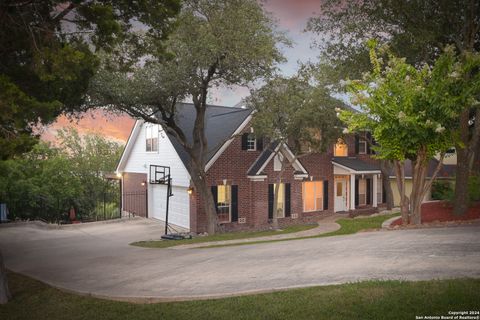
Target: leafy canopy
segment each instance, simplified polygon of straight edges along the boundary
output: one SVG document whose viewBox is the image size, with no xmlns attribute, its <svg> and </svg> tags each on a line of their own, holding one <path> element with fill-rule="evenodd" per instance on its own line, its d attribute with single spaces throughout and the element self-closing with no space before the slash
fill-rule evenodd
<svg viewBox="0 0 480 320">
<path fill-rule="evenodd" d="M 352 96 L 352 103 L 362 108 L 360 113 L 345 111 L 341 112 L 340 118 L 347 124 L 350 131 L 367 129 L 372 131 L 373 136 L 379 145 L 375 147 L 378 158 L 396 160 L 415 159 L 420 147 L 426 147 L 427 159 L 439 152 L 444 152 L 458 141 L 457 122 L 458 116 L 465 106 L 479 104 L 475 97 L 480 93 L 480 75 L 478 71 L 480 64 L 480 54 L 467 54 L 465 59 L 458 58 L 453 47 L 448 47 L 431 68 L 427 65 L 416 67 L 407 63 L 404 58 L 398 58 L 390 54 L 387 64 L 376 55 L 375 42 L 370 42 L 371 47 L 370 52 L 373 70 L 365 74 L 362 80 L 346 81 L 347 90 Z"/>
<path fill-rule="evenodd" d="M 253 125 L 255 131 L 258 135 L 267 137 L 276 142 L 288 143 L 294 150 L 296 154 L 306 152 L 302 146 L 308 147 L 313 152 L 324 152 L 339 135 L 339 122 L 336 116 L 335 108 L 343 106 L 342 103 L 329 95 L 329 90 L 321 85 L 312 83 L 310 75 L 302 71 L 295 76 L 288 78 L 278 76 L 269 81 L 264 87 L 252 92 L 246 103 L 254 110 Z"/>
<path fill-rule="evenodd" d="M 198 116 L 204 112 L 208 95 L 211 89 L 220 86 L 246 85 L 256 80 L 269 77 L 275 69 L 275 64 L 284 60 L 276 45 L 280 42 L 287 42 L 284 36 L 275 31 L 274 24 L 264 13 L 261 6 L 254 0 L 192 0 L 184 2 L 184 6 L 177 20 L 177 26 L 166 43 L 165 48 L 171 58 L 165 60 L 153 55 L 148 58 L 144 66 L 139 66 L 130 74 L 105 70 L 98 72 L 90 88 L 92 103 L 110 104 L 114 109 L 124 111 L 132 116 L 149 122 L 162 124 L 167 131 L 177 136 L 187 150 L 193 146 L 187 144 L 184 133 L 175 125 L 176 103 L 185 99 L 193 99 Z M 193 131 L 200 132 L 200 127 Z"/>
<path fill-rule="evenodd" d="M 48 143 L 41 142 L 32 147 L 31 151 L 23 155 L 22 159 L 11 159 L 0 162 L 0 202 L 6 203 L 13 217 L 26 218 L 41 218 L 52 222 L 65 215 L 73 205 L 84 218 L 94 214 L 95 200 L 103 199 L 103 194 L 108 190 L 118 193 L 118 189 L 112 190 L 112 184 L 104 179 L 105 173 L 113 172 L 122 150 L 121 146 L 97 134 L 91 133 L 81 137 L 75 129 L 64 129 L 59 132 L 57 138 L 59 145 L 55 147 Z"/>
<path fill-rule="evenodd" d="M 172 19 L 180 8 L 179 0 L 163 0 L 159 1 L 143 0 L 134 2 L 125 0 L 115 1 L 109 0 L 87 1 L 78 0 L 66 1 L 55 0 L 45 1 L 6 1 L 0 2 L 0 101 L 2 112 L 0 119 L 0 158 L 5 159 L 29 150 L 36 142 L 36 138 L 33 134 L 33 127 L 39 123 L 47 124 L 55 119 L 62 112 L 83 111 L 83 99 L 90 80 L 98 68 L 102 52 L 108 52 L 126 68 L 147 52 L 156 52 L 159 56 L 162 51 L 161 43 L 174 23 Z M 124 55 L 126 48 L 130 48 L 130 55 Z M 144 29 L 142 33 L 137 32 L 140 27 Z"/>
<path fill-rule="evenodd" d="M 317 44 L 321 52 L 320 56 L 324 66 L 322 72 L 328 71 L 333 83 L 348 76 L 352 78 L 360 77 L 362 72 L 369 70 L 370 66 L 369 54 L 364 45 L 366 41 L 373 38 L 382 43 L 388 43 L 392 53 L 399 57 L 405 57 L 407 62 L 418 67 L 422 63 L 432 64 L 442 53 L 445 46 L 454 45 L 459 52 L 480 50 L 480 2 L 468 0 L 414 0 L 408 1 L 386 0 L 343 1 L 337 0 L 326 0 L 322 2 L 319 15 L 310 19 L 308 24 L 307 29 L 318 34 L 320 38 Z"/>
</svg>

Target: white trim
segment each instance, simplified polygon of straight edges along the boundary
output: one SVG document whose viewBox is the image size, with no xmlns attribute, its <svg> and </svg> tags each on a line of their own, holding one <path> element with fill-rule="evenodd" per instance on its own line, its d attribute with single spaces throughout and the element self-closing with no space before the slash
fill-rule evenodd
<svg viewBox="0 0 480 320">
<path fill-rule="evenodd" d="M 304 178 L 308 178 L 308 174 L 294 174 L 294 179 L 297 180 L 303 180 Z"/>
<path fill-rule="evenodd" d="M 257 170 L 256 174 L 262 172 L 275 155 L 282 146 L 282 150 L 280 150 L 280 152 L 284 151 L 284 150 L 288 152 L 291 159 L 295 156 L 293 154 L 291 151 L 288 146 L 284 143 L 280 143 L 275 149 L 269 157 L 263 164 L 262 167 Z M 302 171 L 302 175 L 306 175 L 306 177 L 308 177 L 308 173 L 301 163 L 297 158 L 292 165 L 295 169 L 295 165 L 297 166 L 300 171 Z M 253 165 L 252 163 L 252 165 L 249 170 L 250 170 Z"/>
<path fill-rule="evenodd" d="M 437 180 L 453 180 L 456 178 L 454 177 L 438 177 L 438 176 L 434 179 Z M 412 180 L 413 178 L 409 176 L 404 178 L 406 179 L 404 180 Z M 396 176 L 389 176 L 389 179 L 396 179 Z M 427 177 L 424 179 L 429 180 L 431 179 L 431 177 Z"/>
<path fill-rule="evenodd" d="M 308 176 L 308 174 L 307 170 L 306 170 L 298 159 L 299 158 L 296 158 L 294 164 L 297 164 L 300 170 L 301 171 Z M 288 146 L 289 145 L 284 144 L 285 148 L 286 146 L 286 151 L 290 153 L 291 158 L 294 158 L 294 154 L 293 153 Z"/>
<path fill-rule="evenodd" d="M 250 180 L 255 181 L 264 181 L 267 177 L 267 175 L 259 175 L 257 176 L 247 176 Z"/>
<path fill-rule="evenodd" d="M 226 141 L 225 142 L 221 147 L 207 163 L 205 167 L 205 171 L 208 171 L 210 168 L 214 163 L 223 153 L 228 147 L 234 139 L 236 135 L 237 135 L 244 130 L 244 129 L 252 119 L 252 114 L 250 114 L 235 131 L 232 135 L 232 137 Z"/>
<path fill-rule="evenodd" d="M 333 161 L 330 162 L 335 166 L 337 166 L 353 174 L 381 174 L 381 171 L 379 170 L 361 171 L 357 171 L 343 165 L 337 163 Z"/>
<path fill-rule="evenodd" d="M 263 164 L 262 167 L 257 170 L 256 174 L 257 174 L 263 171 L 263 170 L 267 165 L 273 158 L 277 152 L 281 145 L 280 143 L 274 150 Z M 255 162 L 251 165 L 253 166 Z"/>
<path fill-rule="evenodd" d="M 145 121 L 141 120 L 136 120 L 136 121 L 123 151 L 119 162 L 116 168 L 116 173 L 122 172 L 125 166 L 125 162 L 130 154 L 134 144 L 132 141 L 136 141 L 136 139 L 140 130 L 139 129 L 143 123 Z"/>
</svg>

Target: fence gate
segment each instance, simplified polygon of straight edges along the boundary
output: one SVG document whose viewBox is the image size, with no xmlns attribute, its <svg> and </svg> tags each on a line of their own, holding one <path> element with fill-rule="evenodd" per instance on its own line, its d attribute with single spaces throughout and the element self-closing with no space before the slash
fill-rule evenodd
<svg viewBox="0 0 480 320">
<path fill-rule="evenodd" d="M 136 216 L 136 215 L 147 218 L 148 216 L 148 195 L 147 190 L 140 190 L 142 191 L 126 192 L 123 193 L 123 213 L 122 211 L 123 216 Z"/>
</svg>

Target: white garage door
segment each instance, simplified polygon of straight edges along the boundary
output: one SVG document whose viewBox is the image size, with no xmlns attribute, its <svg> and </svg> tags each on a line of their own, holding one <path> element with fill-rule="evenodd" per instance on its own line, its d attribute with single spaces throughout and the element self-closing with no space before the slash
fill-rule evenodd
<svg viewBox="0 0 480 320">
<path fill-rule="evenodd" d="M 189 204 L 189 196 L 187 190 L 188 188 L 172 186 L 173 196 L 169 200 L 169 223 L 189 229 L 190 225 Z M 160 220 L 165 221 L 166 209 L 166 199 L 167 185 L 153 184 L 151 185 L 151 192 L 149 198 L 150 203 L 149 208 L 149 217 L 155 218 Z"/>
</svg>

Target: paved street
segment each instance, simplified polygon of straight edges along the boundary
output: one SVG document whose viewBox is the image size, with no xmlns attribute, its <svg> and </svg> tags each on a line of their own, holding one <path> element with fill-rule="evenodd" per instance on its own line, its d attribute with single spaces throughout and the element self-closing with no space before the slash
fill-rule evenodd
<svg viewBox="0 0 480 320">
<path fill-rule="evenodd" d="M 365 232 L 353 235 L 221 248 L 176 250 L 139 248 L 127 245 L 133 241 L 159 238 L 162 231 L 161 225 L 144 219 L 125 222 L 56 230 L 48 230 L 32 226 L 0 228 L 0 246 L 9 269 L 34 277 L 52 285 L 77 292 L 123 299 L 134 298 L 153 298 L 154 301 L 213 297 L 317 285 L 335 284 L 368 279 L 404 279 L 413 280 L 460 277 L 480 277 L 480 225 L 470 226 L 394 231 Z"/>
</svg>

